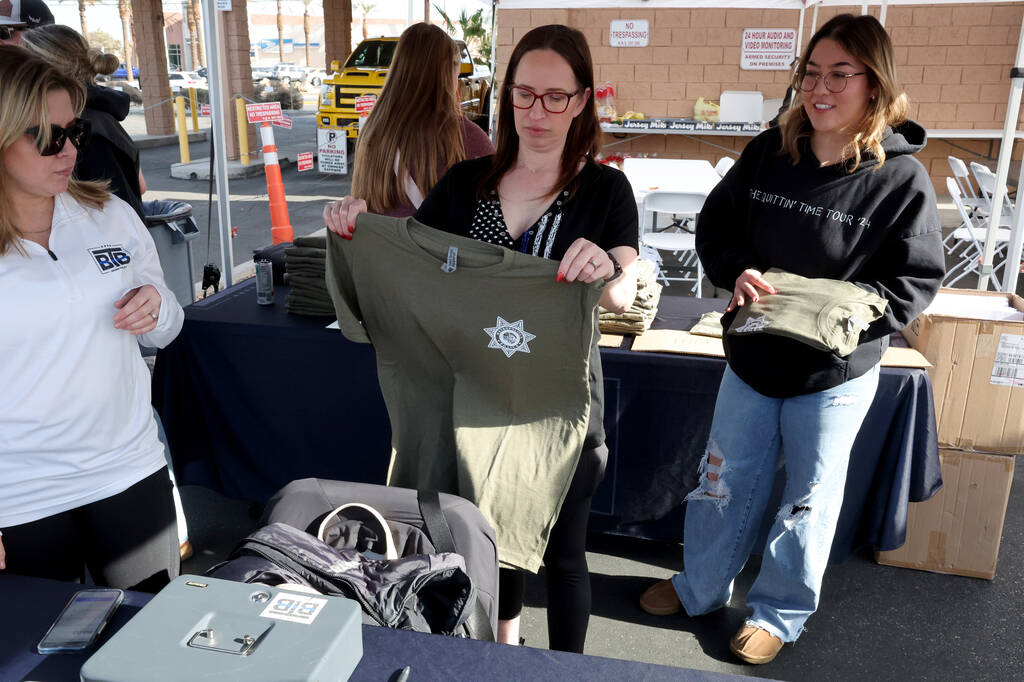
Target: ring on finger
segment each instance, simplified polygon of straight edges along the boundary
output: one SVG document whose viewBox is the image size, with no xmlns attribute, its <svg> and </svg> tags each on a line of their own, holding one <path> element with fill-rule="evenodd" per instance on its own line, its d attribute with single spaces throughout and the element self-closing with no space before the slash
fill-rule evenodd
<svg viewBox="0 0 1024 682">
<path fill-rule="evenodd" d="M 590 266 L 596 270 L 598 266 L 598 264 L 594 259 L 590 259 L 588 262 Z"/>
<path fill-rule="evenodd" d="M 157 321 L 158 317 L 158 315 L 154 313 L 149 313 L 150 316 L 154 322 Z"/>
</svg>

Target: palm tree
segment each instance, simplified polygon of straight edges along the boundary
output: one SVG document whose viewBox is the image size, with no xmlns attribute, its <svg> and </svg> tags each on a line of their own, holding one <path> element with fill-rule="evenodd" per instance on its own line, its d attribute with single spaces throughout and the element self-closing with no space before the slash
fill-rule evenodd
<svg viewBox="0 0 1024 682">
<path fill-rule="evenodd" d="M 302 0 L 304 7 L 303 22 L 304 36 L 305 54 L 306 66 L 311 66 L 310 49 L 310 23 L 309 6 L 312 0 Z"/>
<path fill-rule="evenodd" d="M 471 53 L 475 54 L 479 63 L 485 63 L 489 59 L 491 38 L 488 27 L 484 20 L 482 8 L 468 16 L 464 8 L 457 20 L 453 21 L 449 15 L 435 3 L 434 8 L 440 15 L 445 28 L 452 36 L 456 35 L 456 24 L 462 34 L 462 39 L 467 45 Z"/>
<path fill-rule="evenodd" d="M 118 0 L 118 4 L 122 25 L 123 43 L 124 47 L 125 77 L 130 82 L 133 78 L 132 53 L 133 45 L 131 39 L 131 4 L 130 0 Z"/>
<path fill-rule="evenodd" d="M 461 11 L 458 22 L 463 34 L 463 39 L 470 51 L 479 54 L 479 50 L 486 36 L 487 32 L 483 22 L 483 9 L 481 8 L 471 15 L 467 15 L 465 9 Z"/>
<path fill-rule="evenodd" d="M 362 14 L 362 35 L 364 40 L 368 37 L 367 24 L 367 20 L 368 14 L 376 7 L 374 2 L 363 1 L 358 3 L 357 6 Z"/>
<path fill-rule="evenodd" d="M 86 12 L 87 6 L 95 4 L 98 0 L 77 0 L 78 9 L 81 27 L 81 33 L 88 43 L 89 36 L 86 18 Z M 59 2 L 63 0 L 56 0 Z"/>
<path fill-rule="evenodd" d="M 435 3 L 434 6 L 435 10 L 440 14 L 445 30 L 449 32 L 451 35 L 455 35 L 455 25 L 444 9 Z"/>
<path fill-rule="evenodd" d="M 188 0 L 186 6 L 187 22 L 189 33 L 191 37 L 191 47 L 192 61 L 196 69 L 201 66 L 205 66 L 205 59 L 202 42 L 200 4 L 199 0 Z"/>
<path fill-rule="evenodd" d="M 281 10 L 281 0 L 278 0 L 278 54 L 281 58 L 277 61 L 285 61 L 285 18 Z"/>
</svg>

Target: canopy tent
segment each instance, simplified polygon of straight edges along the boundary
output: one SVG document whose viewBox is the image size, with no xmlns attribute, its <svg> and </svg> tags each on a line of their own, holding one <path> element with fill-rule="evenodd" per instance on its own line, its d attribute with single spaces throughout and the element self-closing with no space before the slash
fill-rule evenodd
<svg viewBox="0 0 1024 682">
<path fill-rule="evenodd" d="M 879 20 L 885 24 L 888 5 L 1001 4 L 1017 4 L 1011 0 L 871 0 L 862 3 L 848 0 L 493 0 L 496 9 L 584 9 L 607 8 L 633 9 L 702 8 L 751 9 L 791 9 L 800 11 L 798 22 L 798 46 L 803 44 L 804 11 L 813 7 L 812 32 L 816 30 L 818 6 L 831 6 L 860 7 L 864 13 L 869 5 L 880 6 Z M 1002 205 L 1017 125 L 1024 82 L 1024 21 L 1022 23 L 1014 67 L 1009 75 L 1011 86 L 996 172 L 997 178 L 993 207 Z M 1016 291 L 1024 240 L 1024 215 L 1019 207 L 1024 198 L 1024 160 L 1022 166 L 1018 175 L 1018 198 L 1012 220 L 1011 240 L 1008 247 L 1001 289 L 1008 292 Z M 986 237 L 979 289 L 987 289 L 993 266 L 996 234 L 1000 218 L 999 211 L 993 211 Z"/>
</svg>

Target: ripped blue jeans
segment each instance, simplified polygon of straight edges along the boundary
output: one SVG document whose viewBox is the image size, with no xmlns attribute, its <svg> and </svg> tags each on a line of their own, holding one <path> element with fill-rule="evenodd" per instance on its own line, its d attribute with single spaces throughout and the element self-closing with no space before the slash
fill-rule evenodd
<svg viewBox="0 0 1024 682">
<path fill-rule="evenodd" d="M 732 596 L 732 582 L 745 565 L 767 510 L 776 516 L 764 548 L 760 571 L 746 598 L 754 613 L 747 621 L 789 642 L 797 640 L 807 619 L 817 609 L 821 584 L 843 499 L 850 450 L 877 389 L 879 370 L 877 365 L 866 374 L 829 390 L 783 399 L 769 398 L 755 391 L 727 367 L 719 390 L 707 452 L 700 465 L 700 483 L 689 495 L 684 529 L 684 570 L 671 580 L 688 615 L 694 616 L 724 607 Z M 766 510 L 781 455 L 784 460 L 786 482 L 780 509 Z"/>
</svg>

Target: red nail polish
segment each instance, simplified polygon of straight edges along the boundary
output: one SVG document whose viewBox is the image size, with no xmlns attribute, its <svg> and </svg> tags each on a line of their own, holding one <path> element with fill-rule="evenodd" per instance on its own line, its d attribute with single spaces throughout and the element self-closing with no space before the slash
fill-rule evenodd
<svg viewBox="0 0 1024 682">
<path fill-rule="evenodd" d="M 560 272 L 559 271 L 556 278 L 556 282 L 562 282 L 565 277 L 564 273 Z"/>
</svg>

